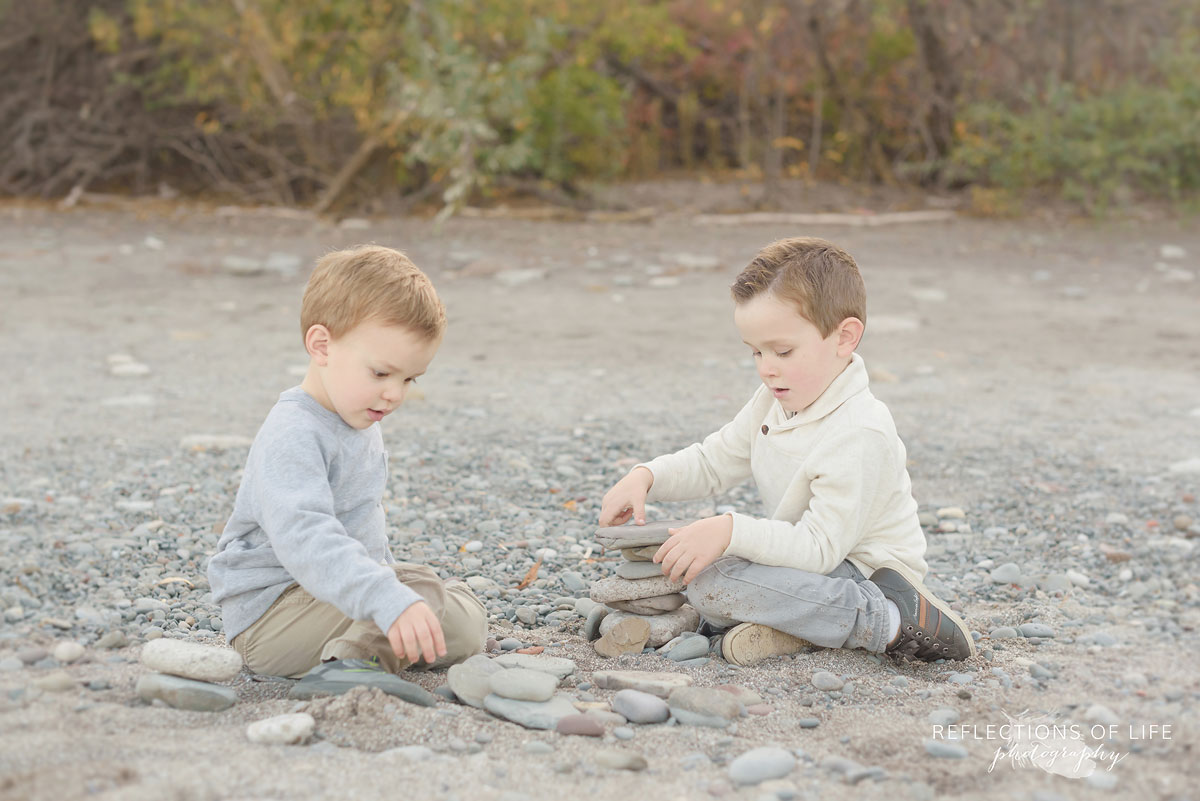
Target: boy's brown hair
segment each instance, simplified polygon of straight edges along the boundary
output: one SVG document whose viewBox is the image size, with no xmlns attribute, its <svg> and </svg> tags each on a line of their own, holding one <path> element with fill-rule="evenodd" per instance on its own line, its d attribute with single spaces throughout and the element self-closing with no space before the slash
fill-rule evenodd
<svg viewBox="0 0 1200 801">
<path fill-rule="evenodd" d="M 741 304 L 765 292 L 771 292 L 780 300 L 793 303 L 800 315 L 812 323 L 827 338 L 844 318 L 855 317 L 866 323 L 866 296 L 864 284 L 855 261 L 844 251 L 826 240 L 808 237 L 795 237 L 776 241 L 763 248 L 754 259 L 737 277 L 731 286 L 731 293 L 736 303 Z"/>
<path fill-rule="evenodd" d="M 441 337 L 446 325 L 445 308 L 428 277 L 403 253 L 383 246 L 366 245 L 329 253 L 319 260 L 307 284 L 302 301 L 300 317 L 302 336 L 315 324 L 325 325 L 333 339 L 341 336 L 364 321 L 373 320 L 383 324 L 407 328 L 431 340 Z"/>
</svg>

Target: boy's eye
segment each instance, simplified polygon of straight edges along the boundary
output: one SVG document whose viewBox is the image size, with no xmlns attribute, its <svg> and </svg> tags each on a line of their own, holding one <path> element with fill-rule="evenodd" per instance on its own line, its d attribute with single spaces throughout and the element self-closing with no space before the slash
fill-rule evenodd
<svg viewBox="0 0 1200 801">
<path fill-rule="evenodd" d="M 376 370 L 373 370 L 373 375 L 377 378 L 383 378 L 388 376 L 390 374 Z"/>
<path fill-rule="evenodd" d="M 761 356 L 761 352 L 754 350 L 752 353 L 753 357 L 759 357 Z"/>
<path fill-rule="evenodd" d="M 789 350 L 781 352 L 777 352 L 777 356 L 781 358 L 787 356 L 792 352 L 789 348 Z"/>
<path fill-rule="evenodd" d="M 418 380 L 414 377 L 409 377 L 411 378 L 406 378 L 404 382 L 406 384 L 416 384 Z"/>
</svg>

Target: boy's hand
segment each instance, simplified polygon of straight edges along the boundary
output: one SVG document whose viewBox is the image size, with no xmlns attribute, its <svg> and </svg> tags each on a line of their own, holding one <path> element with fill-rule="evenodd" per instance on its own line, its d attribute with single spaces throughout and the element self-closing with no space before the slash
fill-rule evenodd
<svg viewBox="0 0 1200 801">
<path fill-rule="evenodd" d="M 653 473 L 649 469 L 640 466 L 635 468 L 611 488 L 603 498 L 599 521 L 601 527 L 623 525 L 633 516 L 637 525 L 645 525 L 645 499 L 654 481 Z"/>
<path fill-rule="evenodd" d="M 442 628 L 436 616 L 427 603 L 420 601 L 410 605 L 393 623 L 386 634 L 396 657 L 417 663 L 423 655 L 427 663 L 432 663 L 447 652 Z"/>
<path fill-rule="evenodd" d="M 727 514 L 700 520 L 678 529 L 669 529 L 671 537 L 659 547 L 652 560 L 662 565 L 662 573 L 674 581 L 682 577 L 684 583 L 689 583 L 703 570 L 719 558 L 730 544 L 733 526 L 732 516 Z"/>
</svg>

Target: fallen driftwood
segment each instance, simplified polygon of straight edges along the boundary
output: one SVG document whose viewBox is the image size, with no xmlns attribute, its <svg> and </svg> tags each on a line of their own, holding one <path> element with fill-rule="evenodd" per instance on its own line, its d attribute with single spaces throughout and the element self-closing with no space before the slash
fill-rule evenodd
<svg viewBox="0 0 1200 801">
<path fill-rule="evenodd" d="M 957 213 L 947 210 L 926 210 L 921 211 L 868 214 L 824 213 L 779 213 L 767 212 L 736 214 L 707 214 L 694 216 L 691 221 L 696 225 L 788 224 L 793 225 L 839 225 L 865 227 L 902 224 L 943 222 L 955 219 Z"/>
</svg>

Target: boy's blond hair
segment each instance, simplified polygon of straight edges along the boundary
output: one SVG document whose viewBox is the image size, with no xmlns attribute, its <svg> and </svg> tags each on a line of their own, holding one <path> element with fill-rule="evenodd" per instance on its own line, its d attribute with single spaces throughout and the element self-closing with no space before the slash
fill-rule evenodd
<svg viewBox="0 0 1200 801">
<path fill-rule="evenodd" d="M 364 321 L 373 320 L 383 324 L 407 328 L 431 340 L 440 338 L 446 326 L 445 308 L 428 277 L 403 253 L 383 246 L 366 245 L 329 253 L 319 260 L 308 282 L 303 296 L 300 317 L 303 337 L 314 324 L 325 325 L 333 338 L 338 338 Z"/>
<path fill-rule="evenodd" d="M 864 284 L 855 261 L 849 254 L 826 240 L 808 237 L 795 237 L 776 241 L 761 249 L 755 258 L 737 277 L 731 286 L 731 293 L 736 303 L 741 304 L 765 292 L 772 292 L 778 299 L 794 304 L 799 314 L 813 324 L 824 337 L 828 337 L 845 318 L 854 317 L 866 323 L 866 296 Z"/>
</svg>

